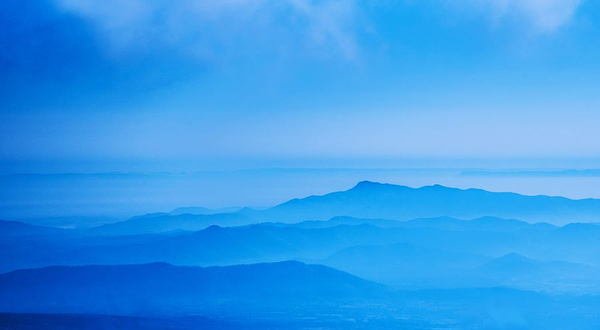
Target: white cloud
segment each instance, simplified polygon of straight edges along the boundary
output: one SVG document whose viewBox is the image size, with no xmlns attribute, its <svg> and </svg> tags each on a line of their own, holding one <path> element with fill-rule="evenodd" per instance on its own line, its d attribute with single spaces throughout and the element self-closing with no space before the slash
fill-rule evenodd
<svg viewBox="0 0 600 330">
<path fill-rule="evenodd" d="M 568 23 L 573 17 L 577 9 L 584 0 L 476 0 L 482 2 L 489 3 L 494 13 L 496 19 L 501 19 L 512 14 L 517 14 L 528 20 L 531 25 L 537 30 L 545 33 L 554 31 Z"/>
<path fill-rule="evenodd" d="M 177 52 L 193 59 L 210 60 L 218 62 L 247 53 L 260 54 L 279 54 L 283 56 L 307 56 L 340 59 L 355 63 L 360 57 L 359 39 L 363 14 L 359 8 L 374 6 L 385 11 L 391 0 L 365 0 L 364 4 L 355 0 L 126 0 L 54 0 L 62 9 L 80 16 L 93 23 L 107 42 L 106 50 L 117 56 L 131 52 L 143 52 L 157 49 Z M 519 21 L 537 33 L 552 33 L 570 22 L 583 0 L 405 0 L 397 5 L 418 1 L 428 1 L 443 7 L 444 3 L 463 8 L 477 5 L 478 14 L 491 15 L 496 24 Z M 379 7 L 378 2 L 385 4 Z"/>
<path fill-rule="evenodd" d="M 63 9 L 81 16 L 93 22 L 107 38 L 113 51 L 117 52 L 143 50 L 145 46 L 162 45 L 166 47 L 174 47 L 184 50 L 191 55 L 205 57 L 220 57 L 222 51 L 235 52 L 240 43 L 249 47 L 263 47 L 265 44 L 252 44 L 261 40 L 285 36 L 300 36 L 299 40 L 268 40 L 275 44 L 285 44 L 330 55 L 342 57 L 347 60 L 354 60 L 357 55 L 357 48 L 352 31 L 355 11 L 355 4 L 353 0 L 329 0 L 323 1 L 301 0 L 227 0 L 209 1 L 187 0 L 158 0 L 154 1 L 140 0 L 55 0 Z"/>
<path fill-rule="evenodd" d="M 324 1 L 317 5 L 312 2 L 304 0 L 287 0 L 295 9 L 295 10 L 309 19 L 310 32 L 312 41 L 317 44 L 323 44 L 332 43 L 337 45 L 346 59 L 351 60 L 356 59 L 357 53 L 357 46 L 353 35 L 350 30 L 352 29 L 355 7 L 354 1 L 350 0 L 344 0 Z"/>
</svg>

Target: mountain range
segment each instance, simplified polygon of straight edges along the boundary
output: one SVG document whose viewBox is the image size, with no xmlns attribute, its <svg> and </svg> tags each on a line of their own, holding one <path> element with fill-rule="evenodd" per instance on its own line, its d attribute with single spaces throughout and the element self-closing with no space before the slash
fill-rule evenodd
<svg viewBox="0 0 600 330">
<path fill-rule="evenodd" d="M 437 185 L 414 188 L 404 186 L 363 181 L 351 189 L 319 196 L 312 196 L 300 199 L 295 199 L 263 211 L 249 213 L 258 218 L 286 222 L 294 222 L 308 220 L 324 220 L 336 216 L 349 216 L 361 218 L 380 218 L 400 220 L 446 216 L 467 219 L 490 216 L 512 219 L 515 218 L 530 222 L 549 222 L 555 224 L 564 224 L 572 222 L 600 222 L 600 199 L 573 200 L 562 197 L 538 196 L 527 196 L 514 193 L 501 193 L 475 189 L 458 189 Z"/>
<path fill-rule="evenodd" d="M 279 223 L 291 223 L 328 220 L 339 216 L 350 218 L 372 219 L 372 224 L 381 225 L 383 221 L 393 226 L 388 220 L 404 221 L 421 218 L 449 217 L 463 219 L 490 217 L 519 220 L 532 223 L 540 222 L 561 225 L 574 222 L 600 222 L 600 200 L 595 199 L 573 200 L 562 197 L 540 196 L 527 196 L 514 193 L 499 193 L 476 189 L 464 189 L 451 188 L 438 185 L 417 188 L 364 181 L 349 190 L 292 200 L 264 210 L 228 208 L 214 211 L 202 208 L 187 208 L 177 209 L 170 213 L 161 213 L 135 217 L 128 220 L 92 228 L 90 231 L 99 235 L 124 235 L 165 232 L 187 230 L 191 231 L 204 229 L 212 225 L 229 226 L 268 222 Z M 505 221 L 500 224 L 505 226 L 509 224 Z M 518 222 L 513 222 L 513 226 L 519 226 Z"/>
<path fill-rule="evenodd" d="M 54 229 L 47 235 L 7 235 L 0 243 L 3 253 L 0 257 L 0 271 L 55 265 L 87 265 L 91 264 L 114 265 L 160 262 L 201 267 L 295 260 L 322 264 L 346 271 L 364 278 L 403 288 L 436 288 L 503 285 L 531 289 L 541 289 L 543 283 L 529 280 L 526 287 L 515 285 L 510 271 L 484 272 L 477 269 L 493 259 L 516 253 L 526 256 L 535 262 L 561 262 L 565 265 L 580 265 L 581 267 L 566 267 L 561 276 L 550 268 L 543 268 L 542 272 L 520 278 L 554 278 L 554 287 L 561 292 L 571 287 L 573 291 L 600 290 L 600 277 L 595 277 L 595 267 L 600 267 L 600 226 L 593 224 L 571 224 L 561 227 L 545 224 L 530 224 L 523 221 L 484 217 L 468 221 L 448 217 L 424 218 L 407 221 L 367 219 L 336 217 L 328 221 L 312 221 L 293 224 L 269 223 L 229 227 L 212 226 L 195 232 L 182 231 L 139 235 L 104 236 L 76 230 Z M 22 227 L 44 232 L 47 228 L 10 223 L 11 228 Z M 586 269 L 585 276 L 579 276 L 581 269 Z M 545 284 L 544 289 L 552 291 L 553 287 Z M 383 228 L 372 224 L 379 223 Z"/>
<path fill-rule="evenodd" d="M 574 326 L 578 329 L 596 329 L 600 324 L 594 322 L 600 301 L 600 226 L 593 221 L 598 214 L 598 200 L 572 200 L 560 197 L 532 196 L 433 186 L 414 188 L 363 181 L 349 190 L 292 200 L 268 209 L 237 208 L 214 210 L 191 207 L 179 208 L 170 212 L 146 214 L 123 221 L 92 227 L 57 228 L 0 220 L 0 329 L 5 321 L 16 325 L 7 329 L 43 328 L 42 319 L 53 324 L 103 322 L 135 328 L 134 322 L 163 324 L 155 316 L 171 318 L 183 328 L 195 328 L 186 317 L 192 314 L 200 324 L 218 328 L 302 329 L 309 328 L 383 329 L 392 328 L 429 329 L 561 329 Z"/>
</svg>

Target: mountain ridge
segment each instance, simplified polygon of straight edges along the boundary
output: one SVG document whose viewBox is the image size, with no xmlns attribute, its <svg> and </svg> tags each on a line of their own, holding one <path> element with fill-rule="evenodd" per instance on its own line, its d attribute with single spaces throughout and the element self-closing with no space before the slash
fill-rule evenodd
<svg viewBox="0 0 600 330">
<path fill-rule="evenodd" d="M 548 223 L 554 225 L 560 225 L 572 222 L 600 222 L 600 199 L 583 199 L 579 200 L 556 196 L 530 196 L 509 192 L 492 192 L 476 188 L 462 189 L 436 185 L 423 186 L 419 188 L 369 181 L 360 181 L 350 189 L 324 194 L 292 199 L 267 209 L 240 208 L 234 212 L 201 214 L 177 213 L 158 213 L 135 217 L 120 222 L 103 225 L 89 229 L 88 233 L 104 235 L 114 235 L 156 233 L 174 231 L 192 231 L 204 229 L 211 225 L 236 226 L 258 223 L 293 223 L 311 221 L 324 221 L 339 217 L 367 219 L 377 219 L 379 225 L 388 220 L 407 221 L 422 218 L 449 217 L 459 219 L 497 218 L 514 219 L 530 223 Z M 386 224 L 396 226 L 392 221 Z"/>
<path fill-rule="evenodd" d="M 222 267 L 206 267 L 176 266 L 161 262 L 132 265 L 53 266 L 41 268 L 18 270 L 0 275 L 0 312 L 43 312 L 146 313 L 158 310 L 172 309 L 201 310 L 208 306 L 248 304 L 252 302 L 284 304 L 310 303 L 376 297 L 386 293 L 387 289 L 383 285 L 361 279 L 353 275 L 322 265 L 310 265 L 295 261 L 238 265 Z"/>
<path fill-rule="evenodd" d="M 316 195 L 290 200 L 266 210 L 254 213 L 255 218 L 288 222 L 312 220 L 324 220 L 336 216 L 346 216 L 362 218 L 381 218 L 397 220 L 407 220 L 424 217 L 449 216 L 459 218 L 476 218 L 486 216 L 505 218 L 516 218 L 529 222 L 548 222 L 554 224 L 561 224 L 571 222 L 590 222 L 600 220 L 600 199 L 584 199 L 578 200 L 557 196 L 530 196 L 509 192 L 495 192 L 474 188 L 464 189 L 435 185 L 424 186 L 419 188 L 368 181 L 361 181 L 350 189 L 322 195 Z"/>
</svg>

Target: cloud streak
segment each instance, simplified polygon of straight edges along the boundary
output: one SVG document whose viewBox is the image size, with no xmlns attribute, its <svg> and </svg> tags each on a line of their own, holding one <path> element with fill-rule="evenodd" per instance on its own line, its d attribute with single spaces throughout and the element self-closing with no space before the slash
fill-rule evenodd
<svg viewBox="0 0 600 330">
<path fill-rule="evenodd" d="M 583 0 L 475 0 L 490 5 L 495 19 L 500 20 L 515 15 L 529 24 L 538 32 L 545 33 L 551 33 L 562 27 L 570 22 L 575 14 L 577 9 L 582 4 Z"/>
<path fill-rule="evenodd" d="M 341 57 L 347 60 L 354 60 L 357 56 L 357 48 L 352 31 L 355 12 L 355 1 L 332 0 L 319 2 L 303 0 L 287 0 L 283 1 L 265 0 L 175 1 L 163 0 L 153 1 L 133 0 L 125 2 L 117 0 L 56 0 L 60 7 L 67 11 L 78 15 L 92 21 L 107 39 L 111 52 L 117 55 L 156 46 L 180 49 L 190 56 L 199 58 L 203 60 L 222 57 L 232 53 L 247 51 L 239 48 L 245 46 L 252 48 L 267 48 L 289 46 L 288 52 L 303 52 L 312 55 L 323 55 Z"/>
<path fill-rule="evenodd" d="M 118 57 L 133 53 L 143 53 L 156 48 L 175 51 L 193 60 L 222 62 L 240 55 L 269 53 L 281 55 L 339 59 L 355 63 L 361 56 L 360 38 L 362 19 L 366 15 L 365 8 L 379 5 L 378 1 L 360 3 L 354 0 L 231 0 L 207 1 L 181 0 L 177 1 L 161 0 L 152 1 L 132 0 L 125 2 L 118 0 L 53 0 L 63 10 L 92 22 L 106 43 L 109 54 Z M 570 22 L 583 0 L 469 0 L 462 2 L 449 2 L 454 6 L 476 6 L 492 18 L 497 25 L 513 22 L 527 25 L 536 33 L 552 33 Z M 431 3 L 436 6 L 436 0 Z"/>
</svg>

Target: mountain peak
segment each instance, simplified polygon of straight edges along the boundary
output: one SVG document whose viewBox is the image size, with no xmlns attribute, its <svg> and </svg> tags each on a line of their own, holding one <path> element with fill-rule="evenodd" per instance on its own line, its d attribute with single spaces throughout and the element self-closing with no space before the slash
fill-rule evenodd
<svg viewBox="0 0 600 330">
<path fill-rule="evenodd" d="M 359 182 L 350 190 L 361 190 L 382 189 L 392 189 L 396 190 L 401 189 L 408 189 L 413 190 L 414 188 L 402 185 L 385 183 L 376 182 L 372 181 L 364 180 Z"/>
<path fill-rule="evenodd" d="M 528 258 L 520 254 L 512 252 L 514 253 L 509 253 L 493 260 L 482 266 L 482 270 L 483 269 L 496 272 L 500 271 L 505 272 L 518 272 L 527 270 L 528 271 L 538 269 L 538 263 L 534 260 Z"/>
<path fill-rule="evenodd" d="M 362 181 L 358 182 L 354 188 L 368 188 L 381 186 L 386 185 L 382 183 L 365 180 Z"/>
<path fill-rule="evenodd" d="M 520 254 L 515 252 L 511 252 L 511 253 L 506 254 L 496 259 L 497 260 L 499 260 L 511 262 L 528 262 L 532 260 Z"/>
<path fill-rule="evenodd" d="M 437 184 L 430 185 L 426 186 L 423 186 L 419 188 L 412 188 L 407 186 L 395 184 L 383 183 L 365 180 L 364 180 L 357 183 L 353 189 L 373 189 L 385 187 L 398 189 L 403 188 L 414 189 L 435 190 L 439 190 L 456 189 Z"/>
<path fill-rule="evenodd" d="M 445 186 L 438 184 L 432 184 L 434 185 L 429 185 L 420 187 L 419 189 L 426 190 L 457 190 L 457 188 L 453 188 Z"/>
</svg>

